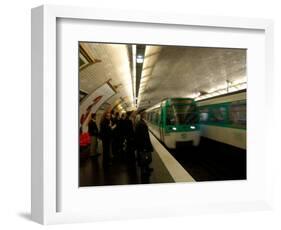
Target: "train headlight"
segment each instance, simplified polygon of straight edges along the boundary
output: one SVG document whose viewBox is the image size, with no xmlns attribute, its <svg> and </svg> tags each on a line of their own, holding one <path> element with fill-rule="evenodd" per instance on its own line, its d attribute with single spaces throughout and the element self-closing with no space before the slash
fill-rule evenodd
<svg viewBox="0 0 281 230">
<path fill-rule="evenodd" d="M 196 129 L 196 127 L 194 126 L 190 126 L 191 129 Z"/>
<path fill-rule="evenodd" d="M 176 131 L 178 129 L 176 127 L 172 127 L 172 130 Z"/>
</svg>

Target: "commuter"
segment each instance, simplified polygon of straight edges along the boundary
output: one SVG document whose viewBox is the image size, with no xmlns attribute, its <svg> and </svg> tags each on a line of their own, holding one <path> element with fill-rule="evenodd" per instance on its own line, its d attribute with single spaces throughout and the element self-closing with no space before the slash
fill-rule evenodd
<svg viewBox="0 0 281 230">
<path fill-rule="evenodd" d="M 133 150 L 134 134 L 134 130 L 132 121 L 129 119 L 129 115 L 127 112 L 124 125 L 124 130 L 125 138 L 127 142 L 127 152 L 132 152 Z"/>
<path fill-rule="evenodd" d="M 116 145 L 117 145 L 116 140 L 117 136 L 116 133 L 117 125 L 117 121 L 116 117 L 113 110 L 112 112 L 111 110 L 111 119 L 110 117 L 111 125 L 112 127 L 114 126 L 114 128 L 113 128 L 112 129 L 112 133 L 111 146 L 111 152 L 113 156 L 113 157 L 117 154 Z"/>
<path fill-rule="evenodd" d="M 125 152 L 126 146 L 125 138 L 126 128 L 125 129 L 126 124 L 124 123 L 126 123 L 125 118 L 126 120 L 126 114 L 124 113 L 122 113 L 121 118 L 119 122 L 120 130 L 120 135 L 121 151 L 124 152 Z"/>
<path fill-rule="evenodd" d="M 115 121 L 115 115 L 113 110 L 112 109 L 111 114 L 110 120 L 113 122 Z"/>
<path fill-rule="evenodd" d="M 98 128 L 96 124 L 96 114 L 94 113 L 91 114 L 91 119 L 88 124 L 88 131 L 90 138 L 90 156 L 93 157 L 94 157 L 101 155 L 97 153 L 98 141 Z"/>
<path fill-rule="evenodd" d="M 106 112 L 108 113 L 105 113 L 100 125 L 100 137 L 102 141 L 103 151 L 103 166 L 106 167 L 110 165 L 111 165 L 110 154 L 111 143 L 112 135 L 112 130 L 114 127 L 110 119 L 111 117 L 110 113 Z"/>
<path fill-rule="evenodd" d="M 121 140 L 122 140 L 121 133 L 120 121 L 120 117 L 118 112 L 116 112 L 113 119 L 112 120 L 112 124 L 117 126 L 113 130 L 112 147 L 112 152 L 114 156 L 117 156 L 121 151 L 121 145 L 122 147 Z"/>
<path fill-rule="evenodd" d="M 133 111 L 130 116 L 133 126 L 133 130 L 135 131 L 136 121 L 137 112 L 135 111 Z"/>
<path fill-rule="evenodd" d="M 121 150 L 123 154 L 123 156 L 128 163 L 132 161 L 135 161 L 134 149 L 133 147 L 134 135 L 133 124 L 131 120 L 129 118 L 129 114 L 123 113 L 121 117 L 120 124 L 120 131 L 121 141 L 120 139 L 121 146 Z"/>
<path fill-rule="evenodd" d="M 135 142 L 137 153 L 137 158 L 138 164 L 141 168 L 141 172 L 142 176 L 144 174 L 149 175 L 153 170 L 154 169 L 149 167 L 149 166 L 152 161 L 152 154 L 153 148 L 150 139 L 148 130 L 148 126 L 146 124 L 144 120 L 144 114 L 142 113 L 141 115 L 137 115 L 136 121 L 137 119 L 135 130 Z"/>
</svg>

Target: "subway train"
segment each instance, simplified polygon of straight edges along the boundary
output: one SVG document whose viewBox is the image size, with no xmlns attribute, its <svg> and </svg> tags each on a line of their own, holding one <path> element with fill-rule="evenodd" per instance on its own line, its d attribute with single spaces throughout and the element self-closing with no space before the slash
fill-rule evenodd
<svg viewBox="0 0 281 230">
<path fill-rule="evenodd" d="M 191 142 L 194 146 L 198 146 L 200 139 L 200 134 L 199 117 L 197 108 L 196 103 L 194 99 L 188 98 L 169 98 L 162 101 L 149 109 L 145 110 L 147 123 L 150 130 L 165 146 L 171 149 L 175 149 L 179 143 Z"/>
<path fill-rule="evenodd" d="M 246 90 L 244 90 L 239 92 L 226 95 L 219 96 L 208 99 L 201 100 L 196 102 L 199 113 L 200 129 L 201 137 L 236 147 L 246 150 Z"/>
</svg>

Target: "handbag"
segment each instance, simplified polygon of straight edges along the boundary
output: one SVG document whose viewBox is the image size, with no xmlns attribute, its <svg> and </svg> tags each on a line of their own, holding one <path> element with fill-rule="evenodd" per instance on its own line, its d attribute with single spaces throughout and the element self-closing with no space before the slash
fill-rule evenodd
<svg viewBox="0 0 281 230">
<path fill-rule="evenodd" d="M 86 132 L 81 134 L 80 135 L 80 146 L 86 146 L 90 144 L 90 136 L 88 132 Z"/>
</svg>

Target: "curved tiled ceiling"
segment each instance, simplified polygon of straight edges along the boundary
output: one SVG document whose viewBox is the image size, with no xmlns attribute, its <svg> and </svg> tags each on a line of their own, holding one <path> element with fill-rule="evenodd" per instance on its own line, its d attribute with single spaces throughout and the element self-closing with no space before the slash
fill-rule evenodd
<svg viewBox="0 0 281 230">
<path fill-rule="evenodd" d="M 116 103 L 125 101 L 128 108 L 131 108 L 133 105 L 132 84 L 131 78 L 130 57 L 130 46 L 121 44 L 113 44 L 91 43 L 80 43 L 82 46 L 84 51 L 93 59 L 98 60 L 98 61 L 91 64 L 81 70 L 80 71 L 80 90 L 88 93 L 89 94 L 108 81 L 115 89 L 117 93 L 106 102 L 102 109 L 106 109 L 106 105 L 113 107 Z"/>
<path fill-rule="evenodd" d="M 246 49 L 217 48 L 193 47 L 166 46 L 145 46 L 145 56 L 142 68 L 140 86 L 138 90 L 137 102 L 138 110 L 149 107 L 168 97 L 195 97 L 199 92 L 209 93 L 221 88 L 225 88 L 228 82 L 246 82 Z M 80 71 L 80 89 L 90 93 L 109 80 L 112 86 L 116 87 L 117 93 L 107 101 L 107 107 L 121 107 L 126 110 L 134 110 L 132 76 L 133 70 L 132 63 L 133 59 L 132 45 L 92 43 L 83 43 L 83 49 L 88 53 L 90 57 L 96 61 Z"/>
<path fill-rule="evenodd" d="M 193 47 L 165 46 L 147 46 L 146 51 L 142 76 L 141 90 L 138 96 L 138 104 L 139 108 L 145 108 L 157 103 L 161 100 L 168 97 L 194 97 L 193 95 L 199 92 L 210 92 L 220 88 L 225 88 L 227 83 L 227 82 L 246 81 L 246 49 L 213 48 Z M 149 71 L 145 71 L 146 67 Z"/>
</svg>

